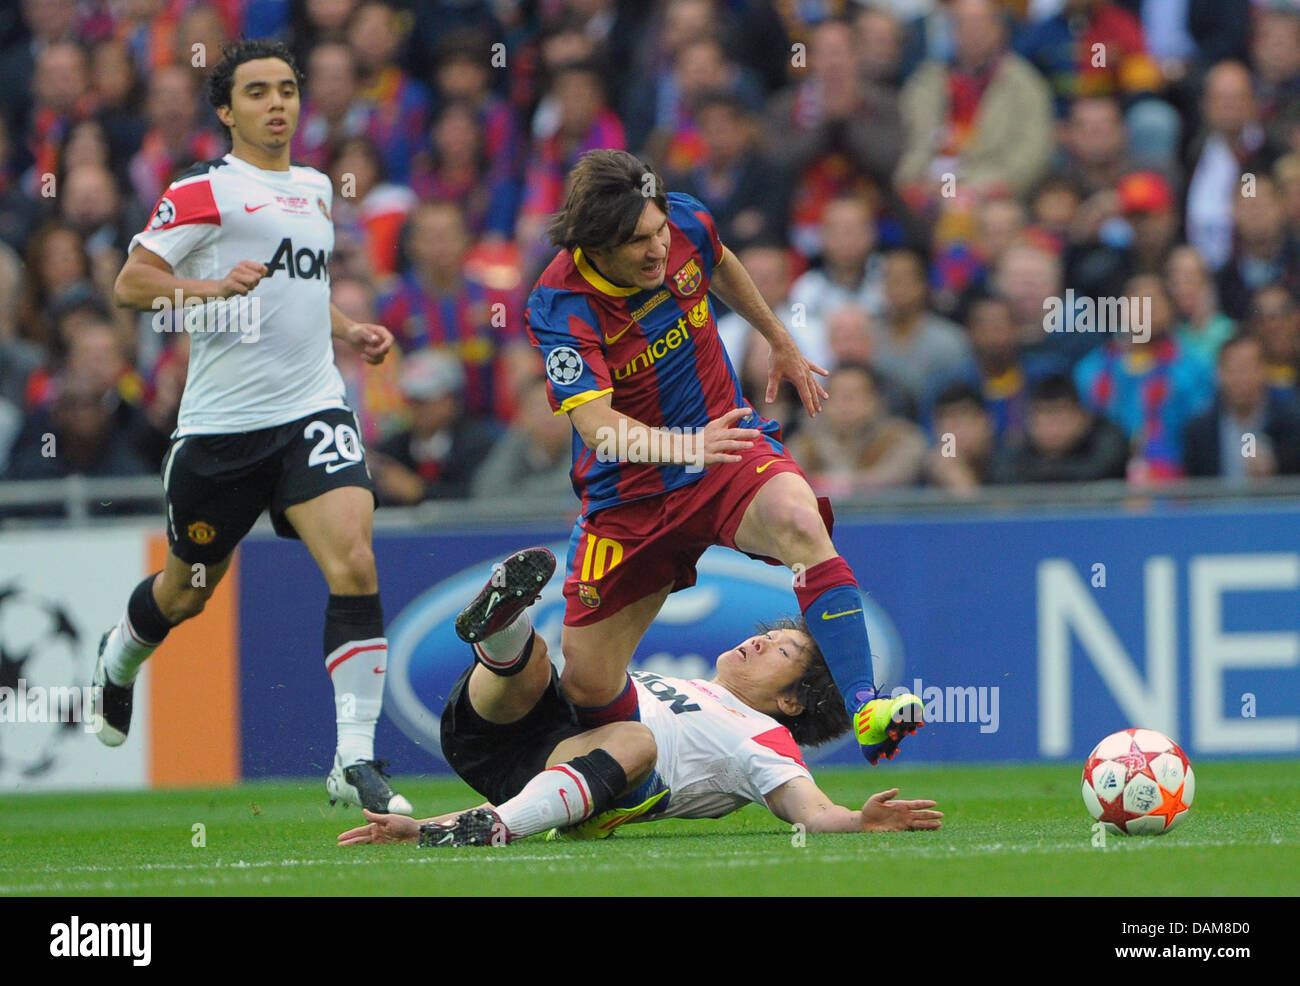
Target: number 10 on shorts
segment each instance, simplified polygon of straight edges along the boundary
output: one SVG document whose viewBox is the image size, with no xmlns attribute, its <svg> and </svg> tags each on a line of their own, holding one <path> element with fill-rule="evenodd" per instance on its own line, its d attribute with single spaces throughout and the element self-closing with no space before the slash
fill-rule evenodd
<svg viewBox="0 0 1300 986">
<path fill-rule="evenodd" d="M 594 538 L 587 534 L 585 538 L 586 547 L 582 565 L 581 581 L 586 582 L 600 579 L 623 559 L 623 547 L 619 542 L 607 537 Z"/>
</svg>

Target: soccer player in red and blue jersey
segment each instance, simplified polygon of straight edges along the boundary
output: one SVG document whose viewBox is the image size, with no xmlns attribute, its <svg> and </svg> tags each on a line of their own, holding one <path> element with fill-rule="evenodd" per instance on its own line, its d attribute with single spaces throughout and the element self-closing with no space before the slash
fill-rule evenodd
<svg viewBox="0 0 1300 986">
<path fill-rule="evenodd" d="M 750 408 L 718 335 L 709 291 L 768 338 L 772 351 L 766 398 L 772 401 L 782 380 L 792 382 L 810 416 L 827 396 L 818 378 L 827 372 L 804 358 L 785 326 L 762 300 L 747 271 L 721 242 L 710 212 L 690 195 L 668 194 L 654 170 L 626 151 L 599 150 L 586 153 L 569 175 L 569 194 L 550 226 L 551 241 L 563 249 L 540 277 L 527 302 L 526 323 L 531 341 L 543 352 L 553 411 L 568 414 L 575 431 L 572 480 L 583 506 L 571 538 L 567 563 L 563 690 L 589 727 L 637 717 L 637 698 L 626 670 L 634 650 L 670 593 L 695 584 L 697 558 L 717 543 L 793 568 L 799 605 L 841 693 L 868 761 L 892 757 L 902 738 L 918 727 L 922 703 L 914 696 L 876 697 L 862 600 L 853 572 L 831 543 L 829 503 L 819 502 L 799 467 L 782 446 L 780 428 Z M 519 613 L 512 633 L 494 633 L 491 649 L 475 648 L 488 670 L 507 675 L 527 661 L 532 639 L 526 613 Z"/>
</svg>

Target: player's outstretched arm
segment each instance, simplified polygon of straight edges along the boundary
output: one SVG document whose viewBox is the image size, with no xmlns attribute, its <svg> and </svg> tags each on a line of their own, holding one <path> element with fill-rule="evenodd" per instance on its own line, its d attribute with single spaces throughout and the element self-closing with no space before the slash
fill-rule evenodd
<svg viewBox="0 0 1300 986">
<path fill-rule="evenodd" d="M 419 819 L 393 814 L 379 814 L 363 809 L 363 815 L 369 820 L 367 824 L 350 829 L 340 834 L 337 841 L 338 846 L 418 841 L 420 825 L 449 822 L 465 811 L 473 809 L 466 809 L 424 819 Z M 477 807 L 492 807 L 489 803 Z"/>
<path fill-rule="evenodd" d="M 771 348 L 768 383 L 765 398 L 769 404 L 775 400 L 780 382 L 787 379 L 794 385 L 807 412 L 813 417 L 820 411 L 822 400 L 829 396 L 817 376 L 828 376 L 828 370 L 810 362 L 800 352 L 792 335 L 763 299 L 747 270 L 731 251 L 727 250 L 711 275 L 710 290 L 721 300 L 764 336 Z"/>
<path fill-rule="evenodd" d="M 191 298 L 206 299 L 245 295 L 255 287 L 267 271 L 266 265 L 253 261 L 241 261 L 222 280 L 179 278 L 166 260 L 145 247 L 137 245 L 129 255 L 114 284 L 114 301 L 119 306 L 139 310 L 157 310 L 159 298 L 175 305 L 177 290 L 181 292 L 180 303 Z"/>
<path fill-rule="evenodd" d="M 749 448 L 762 434 L 756 429 L 734 427 L 740 420 L 752 413 L 748 407 L 729 410 L 697 432 L 688 435 L 680 429 L 653 428 L 612 408 L 612 397 L 605 395 L 573 408 L 569 413 L 573 426 L 588 448 L 613 461 L 631 461 L 632 449 L 639 457 L 637 461 L 669 465 L 692 465 L 699 468 L 725 462 L 741 461 L 739 453 Z"/>
<path fill-rule="evenodd" d="M 940 828 L 943 813 L 935 810 L 936 802 L 929 800 L 892 801 L 899 792 L 895 788 L 871 796 L 859 812 L 835 804 L 811 779 L 800 777 L 787 782 L 766 795 L 769 809 L 778 817 L 787 822 L 804 825 L 808 832 L 843 832 L 898 831 Z"/>
</svg>

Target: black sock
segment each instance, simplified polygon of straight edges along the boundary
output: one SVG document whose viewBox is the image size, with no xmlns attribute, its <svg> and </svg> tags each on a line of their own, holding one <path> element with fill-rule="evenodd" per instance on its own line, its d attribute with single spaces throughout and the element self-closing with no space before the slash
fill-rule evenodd
<svg viewBox="0 0 1300 986">
<path fill-rule="evenodd" d="M 132 628 L 143 642 L 152 645 L 160 644 L 174 625 L 165 618 L 153 594 L 152 588 L 154 580 L 159 573 L 153 573 L 141 581 L 132 592 L 127 605 L 127 615 Z"/>
<path fill-rule="evenodd" d="M 330 595 L 325 612 L 324 641 L 324 651 L 326 655 L 332 654 L 341 646 L 351 641 L 384 637 L 382 604 L 378 593 L 359 595 Z"/>
<path fill-rule="evenodd" d="M 595 749 L 589 753 L 570 760 L 569 765 L 580 773 L 587 782 L 591 795 L 593 804 L 591 815 L 595 815 L 610 808 L 615 800 L 628 786 L 626 773 L 616 760 L 603 749 Z"/>
</svg>

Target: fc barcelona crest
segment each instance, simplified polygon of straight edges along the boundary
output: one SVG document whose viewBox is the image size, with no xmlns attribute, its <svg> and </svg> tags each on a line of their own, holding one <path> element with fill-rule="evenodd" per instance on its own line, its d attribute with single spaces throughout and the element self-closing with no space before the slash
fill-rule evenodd
<svg viewBox="0 0 1300 986">
<path fill-rule="evenodd" d="M 702 272 L 696 260 L 692 258 L 674 274 L 674 281 L 679 292 L 685 295 L 691 295 L 698 289 L 702 281 Z"/>
</svg>

